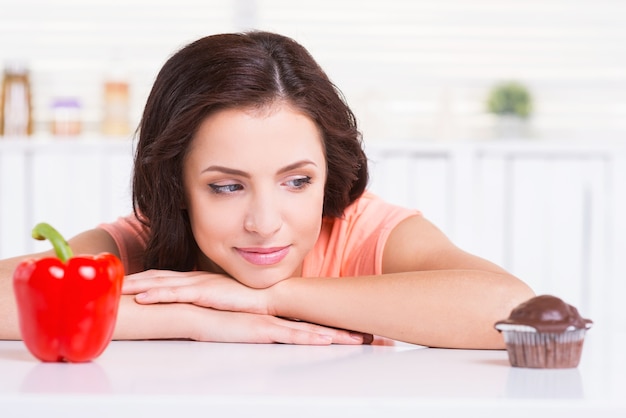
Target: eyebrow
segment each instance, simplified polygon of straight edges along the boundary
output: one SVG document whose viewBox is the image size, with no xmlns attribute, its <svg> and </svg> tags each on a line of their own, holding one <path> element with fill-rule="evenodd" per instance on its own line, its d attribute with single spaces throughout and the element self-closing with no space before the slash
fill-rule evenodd
<svg viewBox="0 0 626 418">
<path fill-rule="evenodd" d="M 226 174 L 239 176 L 247 178 L 251 178 L 251 175 L 245 171 L 228 167 L 216 165 L 212 165 L 202 170 L 201 173 L 210 172 L 220 172 Z M 317 166 L 317 164 L 310 160 L 300 160 L 284 167 L 278 170 L 277 174 L 282 174 L 290 171 L 296 169 L 309 165 Z"/>
</svg>

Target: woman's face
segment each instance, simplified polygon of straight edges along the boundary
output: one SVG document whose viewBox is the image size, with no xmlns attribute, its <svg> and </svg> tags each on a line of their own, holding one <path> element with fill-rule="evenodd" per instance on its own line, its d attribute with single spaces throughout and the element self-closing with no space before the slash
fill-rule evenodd
<svg viewBox="0 0 626 418">
<path fill-rule="evenodd" d="M 192 142 L 184 164 L 184 187 L 186 195 L 186 204 L 194 237 L 201 251 L 198 266 L 201 270 L 225 272 L 247 286 L 258 288 L 265 288 L 287 278 L 300 274 L 302 261 L 318 239 L 321 226 L 326 172 L 326 162 L 320 132 L 310 118 L 285 103 L 277 103 L 263 109 L 227 109 L 208 117 L 200 126 Z"/>
</svg>

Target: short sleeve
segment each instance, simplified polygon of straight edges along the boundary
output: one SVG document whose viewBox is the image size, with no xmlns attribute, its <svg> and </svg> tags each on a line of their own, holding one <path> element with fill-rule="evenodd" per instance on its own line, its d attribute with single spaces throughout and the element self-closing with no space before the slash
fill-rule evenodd
<svg viewBox="0 0 626 418">
<path fill-rule="evenodd" d="M 135 273 L 143 270 L 143 257 L 147 245 L 148 235 L 148 230 L 146 226 L 140 222 L 134 214 L 122 217 L 111 223 L 104 223 L 97 226 L 109 233 L 114 240 L 120 253 L 120 258 L 127 274 Z"/>
<path fill-rule="evenodd" d="M 303 269 L 303 275 L 311 277 L 339 277 L 373 275 L 382 274 L 382 258 L 386 242 L 393 229 L 401 222 L 409 217 L 421 215 L 418 210 L 406 208 L 391 204 L 370 193 L 366 193 L 347 208 L 342 218 L 324 219 L 319 239 L 311 253 L 305 258 Z"/>
</svg>

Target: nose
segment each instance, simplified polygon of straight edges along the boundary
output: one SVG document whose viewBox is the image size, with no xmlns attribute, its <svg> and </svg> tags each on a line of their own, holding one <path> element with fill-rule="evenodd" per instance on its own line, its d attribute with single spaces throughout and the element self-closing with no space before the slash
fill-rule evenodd
<svg viewBox="0 0 626 418">
<path fill-rule="evenodd" d="M 255 233 L 263 237 L 269 237 L 279 231 L 283 224 L 283 221 L 279 203 L 277 198 L 271 194 L 257 194 L 251 198 L 244 222 L 244 227 L 247 231 Z"/>
</svg>

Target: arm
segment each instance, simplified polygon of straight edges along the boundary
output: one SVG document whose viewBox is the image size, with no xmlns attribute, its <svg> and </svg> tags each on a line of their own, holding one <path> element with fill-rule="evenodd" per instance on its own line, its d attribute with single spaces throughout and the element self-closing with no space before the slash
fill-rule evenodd
<svg viewBox="0 0 626 418">
<path fill-rule="evenodd" d="M 504 348 L 503 340 L 492 324 L 506 317 L 515 306 L 533 296 L 532 290 L 521 281 L 492 263 L 465 252 L 454 246 L 444 234 L 420 215 L 405 220 L 396 227 L 387 241 L 383 256 L 383 274 L 378 276 L 329 278 L 308 278 L 296 277 L 284 280 L 266 289 L 251 289 L 229 278 L 200 272 L 192 278 L 169 272 L 149 271 L 135 276 L 125 284 L 125 294 L 136 294 L 137 301 L 146 305 L 164 302 L 186 302 L 228 311 L 246 311 L 300 319 L 306 321 L 344 329 L 348 329 L 427 346 L 458 348 Z"/>
<path fill-rule="evenodd" d="M 492 326 L 496 321 L 506 317 L 515 306 L 533 296 L 532 290 L 521 281 L 494 264 L 465 252 L 454 246 L 444 234 L 421 216 L 414 216 L 400 223 L 390 235 L 383 253 L 383 276 L 351 277 L 336 279 L 294 278 L 283 281 L 270 288 L 270 311 L 275 314 L 296 317 L 308 321 L 366 332 L 390 338 L 429 346 L 459 348 L 500 348 L 504 346 L 503 339 Z"/>
<path fill-rule="evenodd" d="M 322 345 L 331 343 L 362 344 L 365 336 L 303 322 L 294 322 L 267 315 L 238 312 L 224 312 L 187 304 L 160 304 L 147 306 L 136 303 L 132 296 L 123 295 L 120 301 L 120 305 L 113 339 L 163 339 L 178 338 L 208 341 L 269 343 L 273 342 Z M 20 261 L 27 258 L 37 258 L 54 255 L 53 250 L 45 252 L 0 261 L 0 340 L 16 340 L 21 339 L 12 282 L 13 271 Z M 108 252 L 119 256 L 117 246 L 109 234 L 102 230 L 94 229 L 80 234 L 68 242 L 76 254 L 93 254 Z"/>
</svg>

